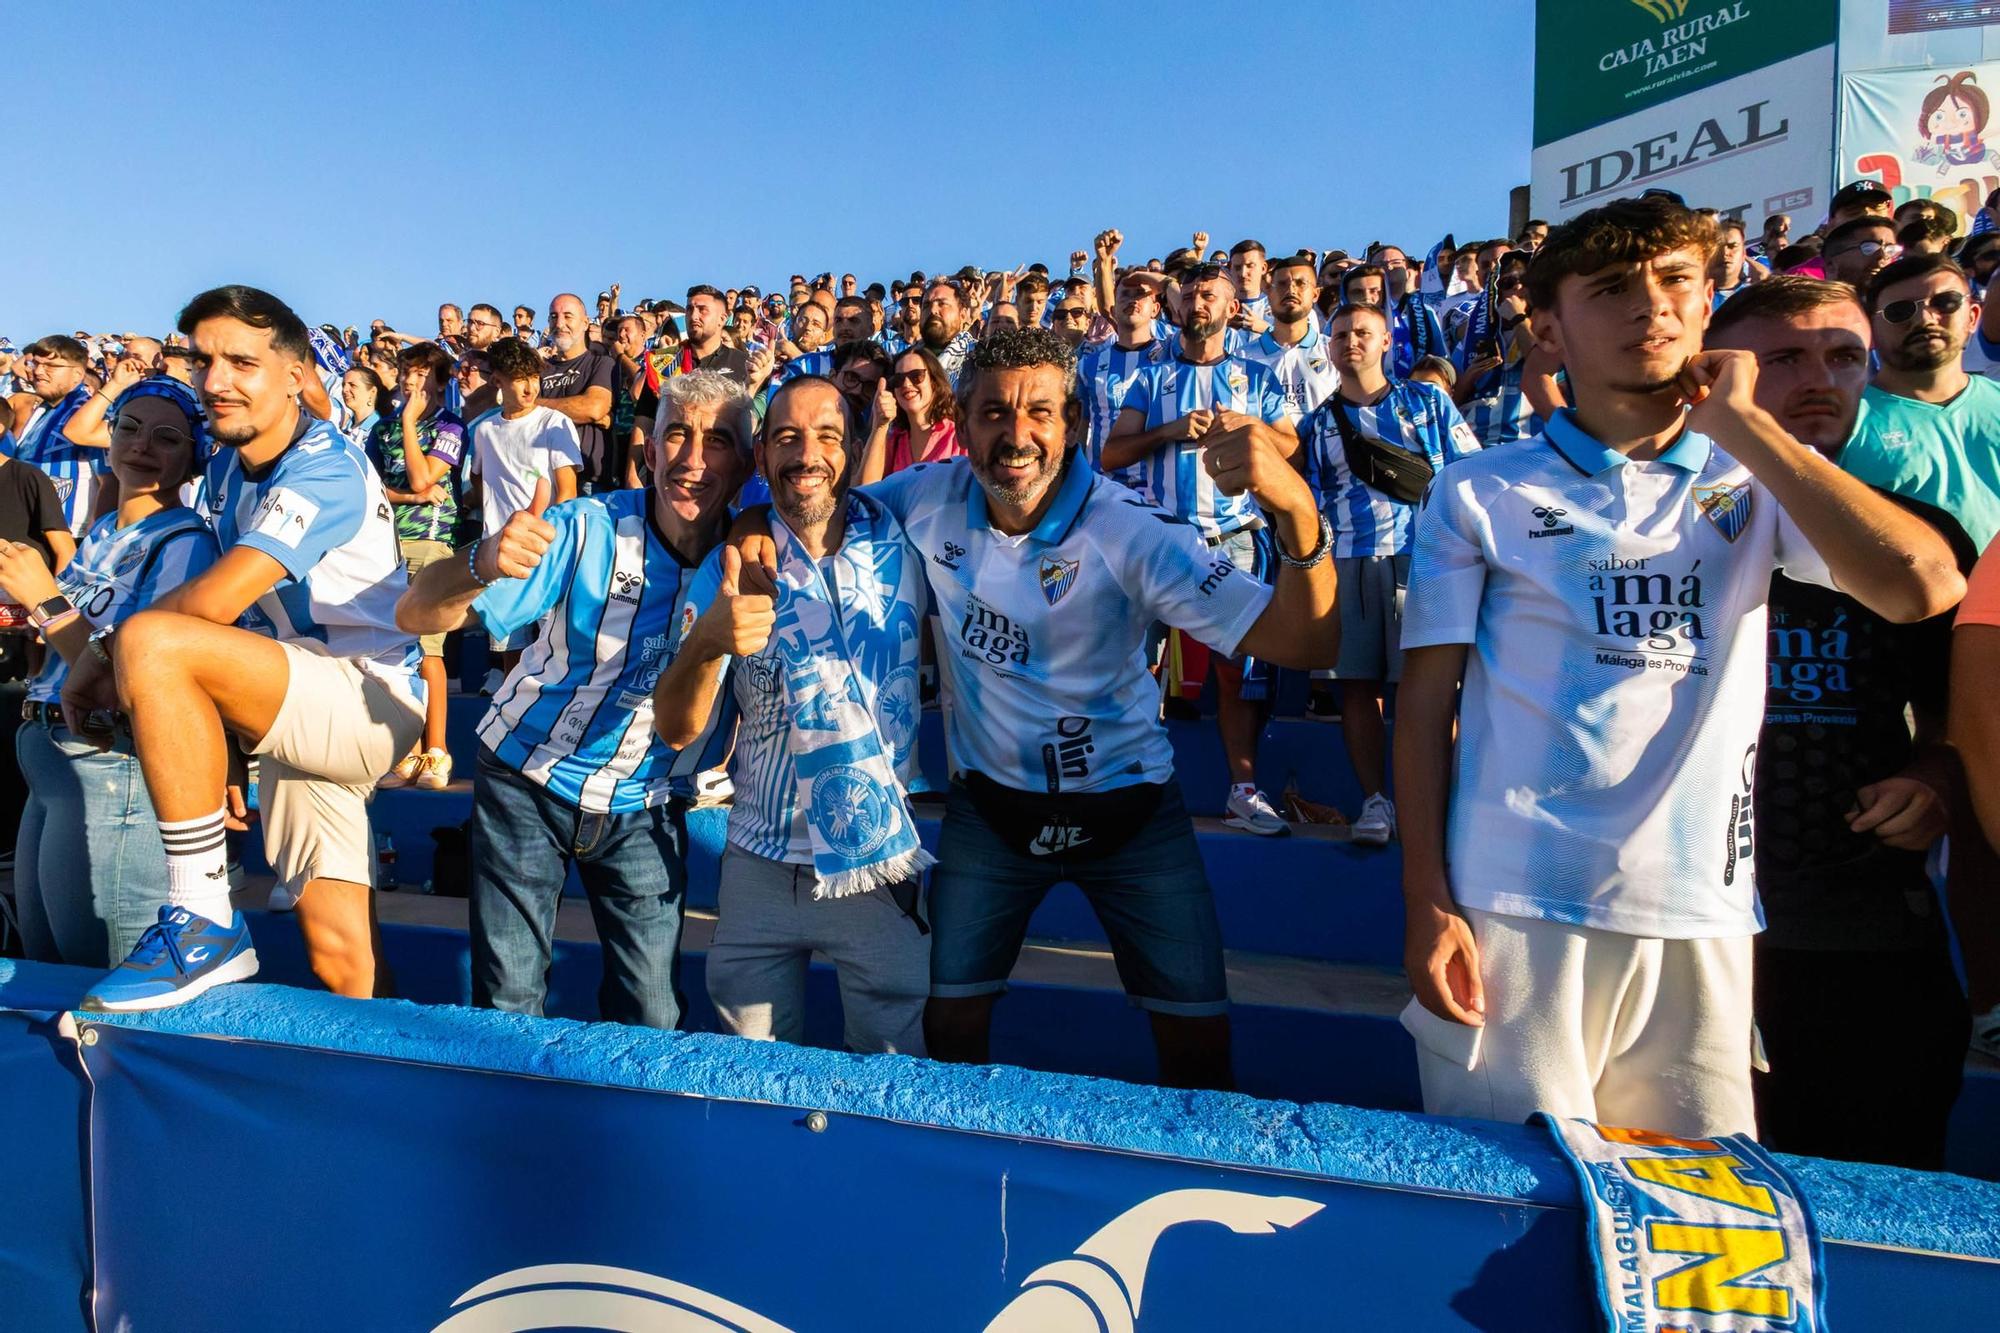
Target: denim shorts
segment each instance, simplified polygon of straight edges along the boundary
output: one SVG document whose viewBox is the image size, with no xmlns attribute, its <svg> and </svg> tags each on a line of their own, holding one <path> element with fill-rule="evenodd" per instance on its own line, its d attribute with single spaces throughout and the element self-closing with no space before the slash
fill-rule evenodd
<svg viewBox="0 0 2000 1333">
<path fill-rule="evenodd" d="M 1226 1013 L 1228 1005 L 1219 923 L 1198 846 L 1177 784 L 1168 783 L 1157 812 L 1122 849 L 1098 859 L 1039 858 L 1017 850 L 982 819 L 962 783 L 950 785 L 930 894 L 932 925 L 931 995 L 942 999 L 1004 994 L 1034 911 L 1051 887 L 1067 881 L 1081 888 L 1107 935 L 1127 997 L 1141 1009 L 1190 1018 Z"/>
</svg>

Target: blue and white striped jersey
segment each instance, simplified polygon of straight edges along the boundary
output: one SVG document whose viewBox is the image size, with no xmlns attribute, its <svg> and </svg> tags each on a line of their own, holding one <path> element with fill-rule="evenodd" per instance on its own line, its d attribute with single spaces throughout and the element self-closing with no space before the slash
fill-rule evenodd
<svg viewBox="0 0 2000 1333">
<path fill-rule="evenodd" d="M 923 615 L 930 596 L 919 553 L 903 540 L 848 541 L 821 565 L 834 590 L 843 637 L 856 657 L 856 676 L 904 790 L 917 776 L 916 744 L 921 707 L 918 673 Z M 734 793 L 726 837 L 731 844 L 765 859 L 810 865 L 813 850 L 804 813 L 797 801 L 797 772 L 791 741 L 794 721 L 784 692 L 781 647 L 775 635 L 761 654 L 728 662 L 727 686 L 718 700 L 719 719 L 710 720 L 716 734 L 726 739 L 734 727 L 735 743 L 728 762 Z M 678 622 L 690 624 L 714 602 L 720 586 L 720 549 L 706 560 L 690 585 Z"/>
<path fill-rule="evenodd" d="M 38 404 L 9 456 L 38 467 L 52 480 L 72 535 L 81 536 L 89 521 L 99 477 L 108 472 L 108 450 L 77 445 L 63 433 L 70 419 L 92 397 L 90 388 L 81 383 L 55 404 Z"/>
<path fill-rule="evenodd" d="M 655 530 L 649 510 L 651 492 L 640 488 L 584 497 L 556 506 L 544 515 L 557 533 L 542 561 L 527 578 L 498 580 L 472 603 L 492 636 L 510 636 L 540 621 L 541 633 L 509 674 L 478 727 L 478 737 L 500 761 L 566 802 L 592 813 L 627 813 L 692 793 L 694 775 L 722 763 L 728 737 L 712 724 L 694 744 L 678 752 L 667 747 L 654 732 L 652 690 L 678 650 L 687 622 L 675 620 L 696 570 L 684 564 Z"/>
<path fill-rule="evenodd" d="M 1184 628 L 1220 652 L 1233 655 L 1273 592 L 1206 544 L 1193 529 L 1084 465 L 1079 450 L 1070 451 L 1051 506 L 1032 533 L 1010 537 L 992 528 L 985 494 L 964 458 L 909 468 L 865 489 L 901 519 L 922 560 L 933 595 L 951 772 L 978 771 L 1015 790 L 1046 792 L 1103 790 L 1172 778 L 1173 754 L 1159 716 L 1159 690 L 1144 656 L 1147 633 L 1156 620 Z"/>
<path fill-rule="evenodd" d="M 1270 330 L 1250 340 L 1242 354 L 1247 358 L 1267 366 L 1277 378 L 1294 419 L 1301 419 L 1322 403 L 1338 386 L 1338 373 L 1330 361 L 1324 336 L 1313 321 L 1309 321 L 1308 332 L 1297 344 L 1281 344 Z"/>
<path fill-rule="evenodd" d="M 1353 477 L 1334 412 L 1344 411 L 1358 433 L 1428 457 L 1435 472 L 1477 451 L 1481 447 L 1444 392 L 1426 381 L 1392 380 L 1386 396 L 1369 406 L 1354 406 L 1336 394 L 1325 401 L 1301 427 L 1306 453 L 1306 475 L 1317 503 L 1334 530 L 1336 558 L 1408 554 L 1411 545 L 1415 506 L 1398 503 Z"/>
<path fill-rule="evenodd" d="M 119 529 L 116 514 L 106 514 L 86 533 L 73 559 L 56 577 L 62 592 L 92 626 L 99 629 L 116 626 L 166 593 L 210 568 L 221 554 L 216 539 L 201 515 L 183 506 L 158 512 Z M 60 654 L 50 649 L 44 668 L 30 685 L 28 699 L 48 703 L 57 702 L 68 668 Z"/>
<path fill-rule="evenodd" d="M 1140 368 L 1127 392 L 1123 410 L 1140 412 L 1149 430 L 1205 408 L 1225 408 L 1274 424 L 1293 419 L 1282 387 L 1267 366 L 1228 353 L 1214 363 L 1196 364 L 1177 355 Z M 1184 442 L 1162 446 L 1132 469 L 1133 487 L 1157 506 L 1193 525 L 1205 540 L 1211 541 L 1262 521 L 1256 502 L 1249 495 L 1227 496 L 1218 489 L 1203 464 L 1198 442 Z"/>
<path fill-rule="evenodd" d="M 211 461 L 204 480 L 208 515 L 224 552 L 240 545 L 263 552 L 283 566 L 286 574 L 254 604 L 242 623 L 281 642 L 314 641 L 335 657 L 366 659 L 379 666 L 413 675 L 420 659 L 416 639 L 395 627 L 394 608 L 407 583 L 390 507 L 377 474 L 362 450 L 328 423 L 300 412 L 292 444 L 256 478 L 246 472 L 237 449 L 222 447 Z"/>
<path fill-rule="evenodd" d="M 773 389 L 791 379 L 809 375 L 831 378 L 834 368 L 834 353 L 832 347 L 803 353 L 778 367 L 772 381 Z"/>
<path fill-rule="evenodd" d="M 1078 362 L 1078 392 L 1083 404 L 1087 429 L 1086 456 L 1094 468 L 1099 468 L 1104 443 L 1125 401 L 1126 394 L 1141 367 L 1172 358 L 1172 341 L 1157 338 L 1136 348 L 1121 347 L 1114 339 L 1085 346 Z M 1124 474 L 1115 479 L 1126 480 Z"/>
<path fill-rule="evenodd" d="M 1797 580 L 1832 586 L 1826 564 L 1751 472 L 1691 429 L 1651 462 L 1628 459 L 1589 438 L 1564 410 L 1531 442 L 1483 452 L 1440 473 L 1420 506 L 1401 641 L 1403 648 L 1468 644 L 1447 840 L 1452 893 L 1460 906 L 1656 939 L 1747 936 L 1763 924 L 1754 886 L 1753 779 L 1765 703 L 1767 603 L 1774 568 Z"/>
</svg>

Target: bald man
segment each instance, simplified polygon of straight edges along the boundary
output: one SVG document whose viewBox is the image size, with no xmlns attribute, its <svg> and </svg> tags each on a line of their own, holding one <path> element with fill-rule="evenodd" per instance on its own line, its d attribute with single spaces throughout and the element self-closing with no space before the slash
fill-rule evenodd
<svg viewBox="0 0 2000 1333">
<path fill-rule="evenodd" d="M 566 292 L 553 298 L 550 309 L 551 341 L 545 352 L 549 359 L 541 379 L 540 403 L 568 418 L 576 427 L 585 465 L 579 480 L 581 493 L 598 493 L 621 489 L 626 477 L 626 442 L 612 439 L 608 429 L 612 415 L 617 361 L 611 353 L 588 342 L 589 315 L 580 297 Z"/>
</svg>

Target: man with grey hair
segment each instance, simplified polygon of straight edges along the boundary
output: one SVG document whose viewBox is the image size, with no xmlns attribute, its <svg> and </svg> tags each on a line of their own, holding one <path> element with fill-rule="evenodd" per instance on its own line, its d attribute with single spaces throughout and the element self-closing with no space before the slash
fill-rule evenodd
<svg viewBox="0 0 2000 1333">
<path fill-rule="evenodd" d="M 750 471 L 750 412 L 745 390 L 721 374 L 694 371 L 665 385 L 659 422 L 646 448 L 653 487 L 586 496 L 550 508 L 545 482 L 501 530 L 420 572 L 397 607 L 398 624 L 411 633 L 444 633 L 482 619 L 490 635 L 505 637 L 546 617 L 544 633 L 507 676 L 481 724 L 470 835 L 472 971 L 475 1004 L 519 1012 L 542 1013 L 558 903 L 571 862 L 577 863 L 604 950 L 598 1015 L 605 1020 L 672 1028 L 679 1022 L 678 955 L 685 876 L 685 818 L 697 774 L 720 765 L 726 740 L 710 730 L 673 749 L 654 734 L 652 693 L 660 675 L 677 653 L 686 628 L 675 620 L 693 574 L 726 529 L 730 503 Z"/>
</svg>

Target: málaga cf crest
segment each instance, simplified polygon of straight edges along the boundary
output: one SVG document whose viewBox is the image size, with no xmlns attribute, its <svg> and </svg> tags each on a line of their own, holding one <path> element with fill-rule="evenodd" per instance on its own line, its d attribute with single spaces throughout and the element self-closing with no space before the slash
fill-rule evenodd
<svg viewBox="0 0 2000 1333">
<path fill-rule="evenodd" d="M 1074 584 L 1079 568 L 1079 562 L 1074 560 L 1065 561 L 1051 556 L 1043 556 L 1039 568 L 1039 581 L 1046 601 L 1052 606 L 1061 600 Z"/>
<path fill-rule="evenodd" d="M 1752 490 L 1748 480 L 1736 484 L 1693 488 L 1693 499 L 1697 508 L 1721 533 L 1732 544 L 1747 526 L 1751 514 Z"/>
</svg>

